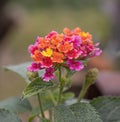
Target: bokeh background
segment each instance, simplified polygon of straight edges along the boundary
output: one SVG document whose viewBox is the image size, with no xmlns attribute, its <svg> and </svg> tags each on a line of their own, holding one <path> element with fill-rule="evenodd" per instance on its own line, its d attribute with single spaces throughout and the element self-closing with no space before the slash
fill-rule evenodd
<svg viewBox="0 0 120 122">
<path fill-rule="evenodd" d="M 0 0 L 0 100 L 4 99 L 11 96 L 15 96 L 19 95 L 20 96 L 26 84 L 25 84 L 24 80 L 17 75 L 11 72 L 5 72 L 3 68 L 4 65 L 17 64 L 27 61 L 31 60 L 29 55 L 27 51 L 27 48 L 29 44 L 33 43 L 38 35 L 45 36 L 49 32 L 53 30 L 60 32 L 62 32 L 64 27 L 68 27 L 72 29 L 76 27 L 81 27 L 85 31 L 87 31 L 91 33 L 95 42 L 99 42 L 102 44 L 100 45 L 103 50 L 103 54 L 100 56 L 91 60 L 88 67 L 97 67 L 100 71 L 98 79 L 95 85 L 90 88 L 86 96 L 88 98 L 92 98 L 101 95 L 120 95 L 120 15 L 119 17 L 120 9 L 120 0 L 61 0 Z M 76 95 L 79 90 L 80 90 L 83 79 L 84 73 L 83 71 L 76 74 L 73 78 L 73 87 L 71 90 L 75 91 Z"/>
</svg>

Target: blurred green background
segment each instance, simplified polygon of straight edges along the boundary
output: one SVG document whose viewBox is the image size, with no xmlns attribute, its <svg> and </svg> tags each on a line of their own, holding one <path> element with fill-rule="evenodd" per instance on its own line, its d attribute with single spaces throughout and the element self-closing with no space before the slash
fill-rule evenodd
<svg viewBox="0 0 120 122">
<path fill-rule="evenodd" d="M 95 42 L 101 42 L 101 47 L 105 52 L 104 56 L 99 59 L 97 59 L 90 64 L 99 68 L 106 70 L 111 70 L 115 69 L 115 71 L 119 69 L 119 56 L 118 50 L 116 50 L 119 46 L 120 41 L 118 36 L 119 34 L 115 36 L 115 34 L 119 33 L 119 30 L 116 30 L 117 27 L 120 27 L 117 21 L 118 14 L 116 9 L 119 1 L 115 0 L 116 1 L 110 0 L 91 0 L 93 1 L 87 0 L 1 0 L 0 5 L 0 46 L 1 50 L 0 53 L 1 57 L 0 64 L 1 65 L 0 72 L 0 100 L 1 100 L 10 96 L 20 95 L 25 86 L 25 81 L 16 74 L 9 72 L 5 72 L 2 67 L 5 65 L 16 64 L 31 60 L 27 50 L 28 45 L 34 42 L 37 36 L 45 36 L 49 32 L 53 30 L 60 32 L 62 32 L 63 28 L 68 27 L 71 29 L 78 27 L 82 28 L 83 30 L 91 33 Z M 117 41 L 113 43 L 114 37 L 117 37 Z M 113 65 L 117 63 L 117 68 Z M 111 49 L 111 43 L 113 48 Z"/>
</svg>

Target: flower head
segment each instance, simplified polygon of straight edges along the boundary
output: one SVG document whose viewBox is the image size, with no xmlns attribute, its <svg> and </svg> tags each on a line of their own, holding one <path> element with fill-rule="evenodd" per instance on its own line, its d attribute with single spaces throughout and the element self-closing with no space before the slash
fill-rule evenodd
<svg viewBox="0 0 120 122">
<path fill-rule="evenodd" d="M 45 69 L 45 72 L 42 78 L 46 81 L 50 81 L 49 80 L 54 78 L 54 68 L 56 68 L 56 66 L 67 66 L 69 69 L 79 71 L 83 69 L 84 67 L 84 66 L 81 61 L 81 59 L 83 60 L 89 58 L 91 58 L 95 56 L 99 56 L 102 52 L 102 51 L 99 47 L 98 49 L 99 44 L 94 44 L 93 39 L 92 41 L 92 36 L 90 33 L 82 31 L 82 29 L 78 28 L 78 27 L 72 30 L 71 30 L 68 28 L 64 28 L 63 33 L 59 33 L 55 31 L 52 31 L 49 33 L 44 37 L 42 37 L 38 36 L 34 44 L 30 45 L 28 48 L 28 50 L 31 56 L 34 61 L 28 68 L 29 71 L 33 71 L 34 72 L 43 69 Z M 59 65 L 56 65 L 57 64 Z"/>
</svg>

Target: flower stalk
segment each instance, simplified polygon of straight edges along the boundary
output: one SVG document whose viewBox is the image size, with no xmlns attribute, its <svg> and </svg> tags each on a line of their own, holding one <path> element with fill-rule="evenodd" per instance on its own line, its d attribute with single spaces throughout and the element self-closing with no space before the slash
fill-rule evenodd
<svg viewBox="0 0 120 122">
<path fill-rule="evenodd" d="M 42 118 L 45 118 L 44 112 L 42 106 L 41 97 L 40 99 L 40 94 L 39 93 L 37 94 L 39 105 L 39 106 L 41 113 Z"/>
<path fill-rule="evenodd" d="M 57 104 L 58 105 L 61 101 L 62 94 L 63 88 L 62 78 L 61 67 L 59 67 L 59 84 L 60 82 L 59 92 Z"/>
</svg>

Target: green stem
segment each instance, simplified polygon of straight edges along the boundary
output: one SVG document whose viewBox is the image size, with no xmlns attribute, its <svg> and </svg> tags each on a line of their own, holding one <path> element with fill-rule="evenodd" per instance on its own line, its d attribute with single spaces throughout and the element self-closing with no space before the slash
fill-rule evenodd
<svg viewBox="0 0 120 122">
<path fill-rule="evenodd" d="M 90 87 L 86 87 L 84 84 L 83 86 L 78 97 L 78 102 L 82 101 L 81 100 L 85 95 L 87 91 L 87 89 Z"/>
<path fill-rule="evenodd" d="M 42 118 L 46 118 L 45 117 L 43 110 L 41 100 L 39 92 L 37 95 L 39 104 L 39 106 L 41 113 Z"/>
<path fill-rule="evenodd" d="M 61 98 L 63 89 L 63 86 L 61 78 L 61 67 L 59 67 L 59 81 L 60 85 L 58 98 L 57 105 L 61 102 Z"/>
</svg>

